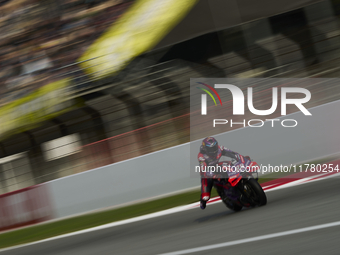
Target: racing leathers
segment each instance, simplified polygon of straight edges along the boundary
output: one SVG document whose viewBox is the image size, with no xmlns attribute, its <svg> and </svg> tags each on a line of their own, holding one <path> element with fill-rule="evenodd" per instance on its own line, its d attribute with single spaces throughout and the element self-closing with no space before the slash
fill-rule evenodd
<svg viewBox="0 0 340 255">
<path fill-rule="evenodd" d="M 203 170 L 210 166 L 215 166 L 218 164 L 221 157 L 224 156 L 231 158 L 233 162 L 245 163 L 249 157 L 247 156 L 245 157 L 236 152 L 232 151 L 228 149 L 223 146 L 218 146 L 218 149 L 216 157 L 209 156 L 205 151 L 203 146 L 201 146 L 200 151 L 198 155 L 198 159 L 201 171 L 200 170 L 201 178 L 201 208 L 203 209 L 205 208 L 205 204 L 210 198 L 211 189 L 212 189 L 215 177 L 213 173 Z"/>
</svg>

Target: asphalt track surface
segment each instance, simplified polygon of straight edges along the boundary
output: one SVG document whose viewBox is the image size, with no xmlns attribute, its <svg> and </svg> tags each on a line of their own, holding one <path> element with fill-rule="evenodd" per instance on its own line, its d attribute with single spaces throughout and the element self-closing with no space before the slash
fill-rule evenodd
<svg viewBox="0 0 340 255">
<path fill-rule="evenodd" d="M 197 208 L 169 215 L 92 232 L 23 247 L 6 251 L 0 253 L 2 255 L 41 254 L 55 255 L 132 254 L 158 254 L 181 251 L 194 248 L 200 248 L 192 254 L 286 254 L 306 254 L 311 255 L 340 254 L 340 178 L 338 177 L 272 191 L 267 193 L 268 204 L 263 207 L 243 210 L 237 213 L 232 212 L 221 203 L 209 205 L 204 211 Z M 333 223 L 329 227 L 308 230 L 301 233 L 295 233 L 273 237 L 272 234 L 319 225 L 327 223 Z M 202 250 L 200 247 L 228 242 L 241 240 L 245 243 L 229 245 L 225 247 Z M 248 238 L 260 237 L 260 241 L 247 241 Z M 338 225 L 332 225 L 338 221 Z"/>
</svg>

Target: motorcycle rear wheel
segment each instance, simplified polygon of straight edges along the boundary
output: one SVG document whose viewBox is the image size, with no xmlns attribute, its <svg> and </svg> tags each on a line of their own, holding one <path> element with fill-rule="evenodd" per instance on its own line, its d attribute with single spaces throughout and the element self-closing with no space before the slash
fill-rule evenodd
<svg viewBox="0 0 340 255">
<path fill-rule="evenodd" d="M 217 191 L 222 201 L 225 205 L 225 206 L 231 210 L 235 211 L 236 212 L 240 211 L 241 209 L 242 211 L 243 206 L 231 202 L 229 203 L 225 200 L 226 198 L 224 194 L 224 191 L 221 189 L 217 189 Z"/>
<path fill-rule="evenodd" d="M 230 202 L 230 204 L 225 201 L 222 200 L 223 202 L 226 206 L 228 208 L 231 210 L 233 210 L 235 212 L 241 211 L 243 207 L 244 206 L 239 205 L 235 203 Z"/>
<path fill-rule="evenodd" d="M 238 205 L 234 203 L 233 206 L 233 208 L 229 208 L 232 210 L 236 212 L 241 211 L 241 208 L 242 210 L 243 206 Z"/>
</svg>

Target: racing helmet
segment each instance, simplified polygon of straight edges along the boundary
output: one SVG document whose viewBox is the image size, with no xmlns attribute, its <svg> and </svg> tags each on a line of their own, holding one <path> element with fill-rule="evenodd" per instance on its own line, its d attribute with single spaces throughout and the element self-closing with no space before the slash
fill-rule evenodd
<svg viewBox="0 0 340 255">
<path fill-rule="evenodd" d="M 216 139 L 212 137 L 208 137 L 204 139 L 202 143 L 203 148 L 207 155 L 212 157 L 216 157 L 218 152 L 218 143 Z"/>
</svg>

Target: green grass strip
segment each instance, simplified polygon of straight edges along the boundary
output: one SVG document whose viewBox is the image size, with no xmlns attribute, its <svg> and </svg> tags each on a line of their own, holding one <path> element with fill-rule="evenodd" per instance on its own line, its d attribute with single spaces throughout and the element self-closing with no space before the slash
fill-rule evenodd
<svg viewBox="0 0 340 255">
<path fill-rule="evenodd" d="M 113 222 L 127 219 L 172 208 L 178 206 L 188 204 L 199 201 L 200 195 L 200 190 L 197 190 L 176 195 L 143 203 L 106 211 L 74 217 L 50 223 L 43 224 L 7 232 L 0 235 L 0 248 L 3 248 L 44 239 L 51 237 L 68 233 L 93 227 Z M 215 190 L 211 195 L 216 196 Z"/>
</svg>

